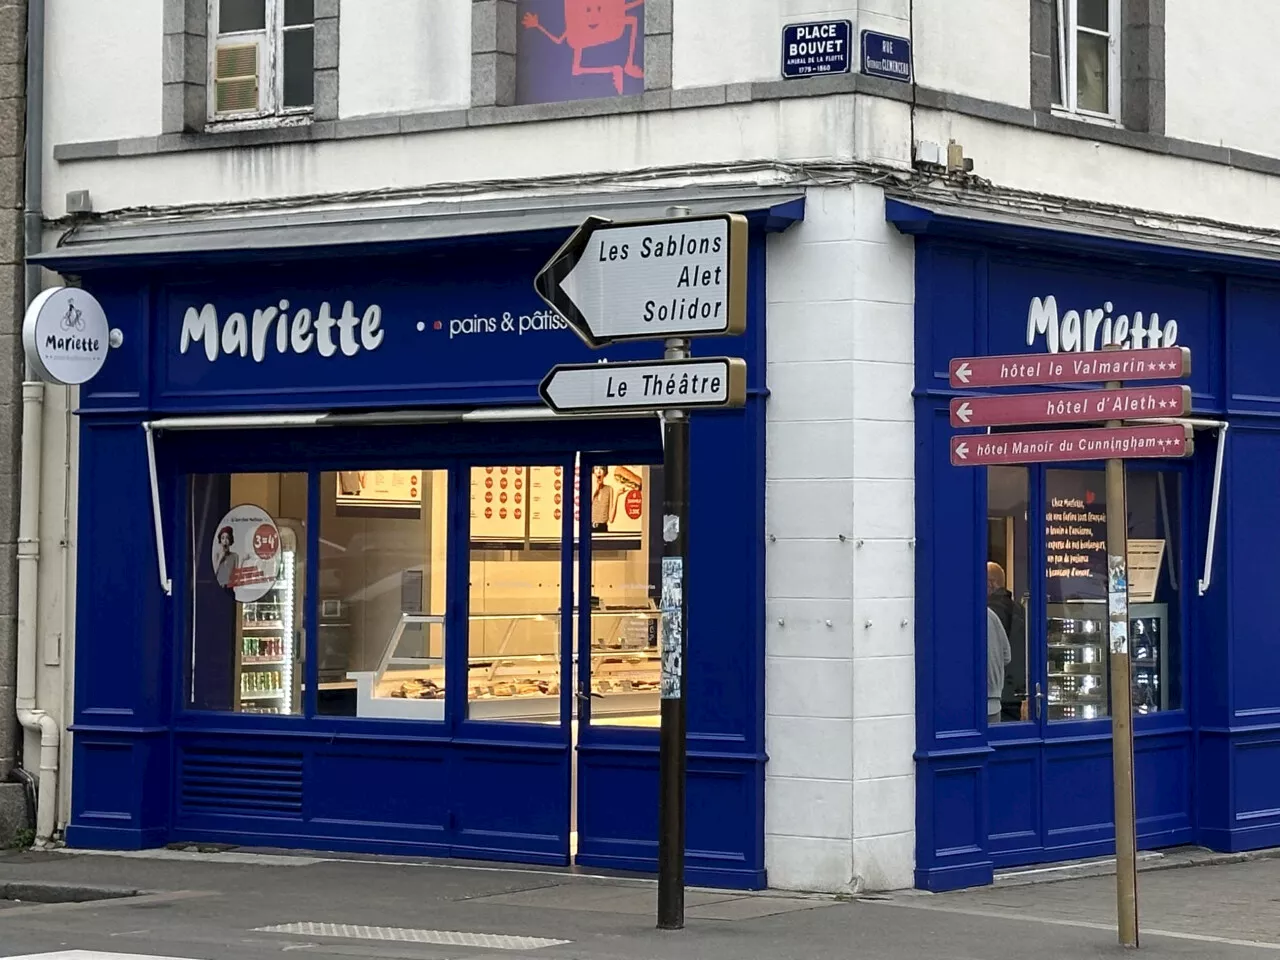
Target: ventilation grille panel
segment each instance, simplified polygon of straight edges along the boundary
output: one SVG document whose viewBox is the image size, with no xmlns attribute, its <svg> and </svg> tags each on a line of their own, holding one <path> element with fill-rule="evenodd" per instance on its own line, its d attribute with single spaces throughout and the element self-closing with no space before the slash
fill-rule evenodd
<svg viewBox="0 0 1280 960">
<path fill-rule="evenodd" d="M 299 753 L 257 753 L 217 750 L 188 750 L 183 753 L 181 764 L 180 806 L 183 813 L 286 818 L 300 818 L 302 814 L 303 759 Z"/>
</svg>

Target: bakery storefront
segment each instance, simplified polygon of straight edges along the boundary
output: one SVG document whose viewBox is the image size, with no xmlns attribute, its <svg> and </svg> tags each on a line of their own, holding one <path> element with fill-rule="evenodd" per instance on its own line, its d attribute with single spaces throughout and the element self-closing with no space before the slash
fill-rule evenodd
<svg viewBox="0 0 1280 960">
<path fill-rule="evenodd" d="M 916 240 L 917 344 L 917 886 L 937 890 L 988 883 L 998 868 L 1111 854 L 1114 850 L 1107 650 L 1103 645 L 1106 496 L 1101 462 L 963 470 L 950 465 L 948 360 L 958 356 L 1091 352 L 1113 341 L 1130 350 L 1177 344 L 1191 349 L 1195 453 L 1188 460 L 1132 461 L 1126 478 L 1138 833 L 1142 849 L 1188 844 L 1235 852 L 1280 844 L 1280 655 L 1275 599 L 1280 570 L 1280 374 L 1280 263 L 1198 239 L 1184 248 L 1165 235 L 1083 214 L 1071 221 L 954 203 L 890 200 L 888 219 Z M 1001 691 L 988 690 L 988 606 L 1007 628 L 1012 654 Z"/>
<path fill-rule="evenodd" d="M 629 199 L 625 205 L 563 203 L 499 217 L 491 211 L 441 221 L 413 212 L 337 222 L 333 217 L 170 236 L 104 226 L 83 231 L 43 260 L 97 295 L 124 341 L 80 396 L 78 603 L 70 846 L 121 849 L 189 841 L 445 856 L 646 870 L 656 868 L 661 435 L 657 418 L 553 418 L 537 400 L 537 384 L 554 363 L 661 357 L 661 342 L 591 351 L 534 294 L 533 275 L 588 212 L 623 219 L 661 217 L 671 199 Z M 763 747 L 764 239 L 803 213 L 795 198 L 693 199 L 696 212 L 744 212 L 752 223 L 748 333 L 695 345 L 695 353 L 745 357 L 750 375 L 746 409 L 695 417 L 692 435 L 689 595 L 689 881 L 745 889 L 763 886 Z"/>
</svg>

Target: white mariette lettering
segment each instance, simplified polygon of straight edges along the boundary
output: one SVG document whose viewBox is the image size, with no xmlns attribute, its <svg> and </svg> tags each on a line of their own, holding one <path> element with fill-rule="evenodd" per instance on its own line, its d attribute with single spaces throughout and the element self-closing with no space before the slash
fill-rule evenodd
<svg viewBox="0 0 1280 960">
<path fill-rule="evenodd" d="M 1083 313 L 1072 309 L 1060 316 L 1056 297 L 1051 295 L 1045 298 L 1033 297 L 1028 308 L 1026 331 L 1026 346 L 1034 346 L 1038 337 L 1043 337 L 1049 353 L 1068 352 L 1090 352 L 1102 350 L 1107 344 L 1114 343 L 1125 349 L 1142 349 L 1176 346 L 1178 337 L 1178 323 L 1174 318 L 1163 321 L 1158 313 L 1144 314 L 1140 311 L 1113 317 L 1114 305 L 1109 300 L 1097 308 L 1086 308 Z"/>
<path fill-rule="evenodd" d="M 207 360 L 216 361 L 220 354 L 251 357 L 260 364 L 267 356 L 273 328 L 275 332 L 274 344 L 277 353 L 305 354 L 314 348 L 321 357 L 332 357 L 340 351 L 345 357 L 353 357 L 361 351 L 374 351 L 380 347 L 385 337 L 380 306 L 372 303 L 359 315 L 353 302 L 345 301 L 340 316 L 334 317 L 329 301 L 322 302 L 314 318 L 311 310 L 302 307 L 290 315 L 288 299 L 281 299 L 278 304 L 253 309 L 251 318 L 241 311 L 231 312 L 222 323 L 214 304 L 206 304 L 201 308 L 189 307 L 185 312 L 181 329 L 179 351 L 185 356 L 196 342 L 202 344 Z"/>
</svg>

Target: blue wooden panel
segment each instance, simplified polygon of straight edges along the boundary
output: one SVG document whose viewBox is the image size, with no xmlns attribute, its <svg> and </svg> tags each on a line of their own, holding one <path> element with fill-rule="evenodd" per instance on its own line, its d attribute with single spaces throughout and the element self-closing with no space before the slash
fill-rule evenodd
<svg viewBox="0 0 1280 960">
<path fill-rule="evenodd" d="M 102 304 L 112 328 L 121 330 L 123 337 L 121 346 L 110 351 L 100 373 L 80 388 L 80 403 L 101 410 L 145 410 L 149 385 L 149 362 L 152 339 L 150 324 L 151 289 L 143 278 L 112 274 L 92 283 L 92 292 Z"/>
<path fill-rule="evenodd" d="M 162 844 L 168 831 L 169 745 L 167 730 L 97 732 L 86 729 L 77 730 L 73 741 L 71 817 L 66 832 L 68 845 L 77 847 L 106 849 L 140 849 Z"/>
<path fill-rule="evenodd" d="M 993 863 L 985 848 L 988 829 L 985 771 L 989 750 L 983 749 L 969 756 L 941 757 L 917 764 L 917 849 L 915 879 L 918 887 L 936 892 L 989 883 L 992 879 Z"/>
<path fill-rule="evenodd" d="M 917 463 L 932 484 L 930 497 L 917 500 L 917 620 L 916 645 L 920 748 L 929 749 L 940 742 L 958 747 L 957 738 L 976 740 L 986 721 L 986 614 L 980 565 L 985 562 L 985 530 L 971 519 L 985 512 L 985 472 L 951 466 L 947 438 L 951 433 L 944 408 L 935 406 L 930 414 L 917 420 Z"/>
<path fill-rule="evenodd" d="M 1104 740 L 1055 745 L 1045 750 L 1043 787 L 1045 847 L 1052 850 L 1056 860 L 1078 855 L 1073 849 L 1087 849 L 1087 845 L 1114 837 L 1110 738 Z"/>
<path fill-rule="evenodd" d="M 1276 375 L 1274 358 L 1280 355 L 1280 326 L 1275 319 L 1280 311 L 1280 286 L 1235 281 L 1228 285 L 1227 373 L 1231 408 L 1241 410 L 1280 411 L 1280 379 Z"/>
<path fill-rule="evenodd" d="M 491 748 L 457 744 L 450 765 L 450 778 L 458 792 L 454 810 L 455 850 L 459 855 L 491 859 L 531 859 L 554 864 L 567 864 L 569 856 L 570 792 L 570 771 L 567 751 L 559 748 L 539 749 L 530 744 L 511 748 Z"/>
<path fill-rule="evenodd" d="M 1280 685 L 1274 681 L 1280 674 L 1280 625 L 1275 616 L 1275 569 L 1271 561 L 1280 538 L 1280 496 L 1276 495 L 1276 478 L 1280 476 L 1280 432 L 1239 427 L 1230 431 L 1227 452 L 1229 463 L 1224 481 L 1228 484 L 1225 501 L 1229 506 L 1225 546 L 1232 560 L 1224 586 L 1230 597 L 1232 647 L 1230 677 L 1233 724 L 1263 723 L 1280 721 Z M 1280 807 L 1280 780 L 1276 781 L 1276 805 Z"/>
<path fill-rule="evenodd" d="M 989 846 L 993 858 L 1002 863 L 1025 862 L 1026 856 L 1038 856 L 1041 845 L 1041 745 L 1037 742 L 1026 745 L 998 745 L 987 766 L 989 806 Z"/>
<path fill-rule="evenodd" d="M 424 745 L 410 750 L 407 744 L 391 745 L 374 742 L 339 750 L 315 749 L 307 762 L 307 817 L 315 828 L 356 837 L 397 838 L 419 836 L 419 842 L 447 844 L 448 840 L 450 804 L 454 791 L 449 788 L 447 750 L 438 745 Z M 377 784 L 394 785 L 391 789 L 375 789 Z"/>
<path fill-rule="evenodd" d="M 79 519 L 76 669 L 76 720 L 82 722 L 146 725 L 166 722 L 169 716 L 167 618 L 172 609 L 159 587 L 144 436 L 138 424 L 86 423 L 81 431 L 80 515 Z"/>
<path fill-rule="evenodd" d="M 917 382 L 921 390 L 947 386 L 949 361 L 952 357 L 973 355 L 981 350 L 978 335 L 978 295 L 980 275 L 985 271 L 985 261 L 981 252 L 971 248 L 955 248 L 942 245 L 920 244 L 917 248 L 916 354 L 918 367 Z"/>
<path fill-rule="evenodd" d="M 691 738 L 687 790 L 686 878 L 690 884 L 743 889 L 759 889 L 765 885 L 762 821 L 755 832 L 756 815 L 762 816 L 763 761 L 747 756 L 708 755 L 701 750 L 700 738 Z M 578 864 L 600 868 L 657 872 L 657 804 L 658 786 L 656 737 L 646 737 L 651 743 L 644 748 L 622 743 L 600 743 L 579 747 Z"/>
<path fill-rule="evenodd" d="M 1193 772 L 1189 732 L 1181 732 L 1162 736 L 1138 736 L 1135 746 L 1135 777 L 1137 830 L 1140 848 L 1156 848 L 1190 841 L 1194 813 L 1191 784 Z"/>
<path fill-rule="evenodd" d="M 1234 815 L 1236 822 L 1268 820 L 1280 824 L 1280 734 L 1273 733 L 1258 739 L 1250 739 L 1236 744 L 1233 759 Z"/>
</svg>

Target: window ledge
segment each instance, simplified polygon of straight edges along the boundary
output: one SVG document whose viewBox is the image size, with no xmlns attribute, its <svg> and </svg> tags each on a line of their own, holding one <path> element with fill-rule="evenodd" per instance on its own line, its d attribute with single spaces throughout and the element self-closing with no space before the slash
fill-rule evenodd
<svg viewBox="0 0 1280 960">
<path fill-rule="evenodd" d="M 1082 111 L 1073 111 L 1067 108 L 1059 106 L 1052 106 L 1049 111 L 1051 115 L 1062 119 L 1084 123 L 1106 128 L 1123 129 L 1121 123 L 1117 118 L 1110 116 L 1090 113 Z"/>
<path fill-rule="evenodd" d="M 205 136 L 249 130 L 266 130 L 287 127 L 307 126 L 313 123 L 313 113 L 309 110 L 285 114 L 230 118 L 226 119 L 213 119 L 207 122 L 204 132 Z"/>
<path fill-rule="evenodd" d="M 648 113 L 674 109 L 692 109 L 804 97 L 853 94 L 864 95 L 1075 138 L 1095 140 L 1137 150 L 1230 167 L 1280 177 L 1280 158 L 1223 146 L 1129 130 L 1117 124 L 1081 122 L 1080 115 L 1059 116 L 1052 112 L 977 98 L 938 89 L 852 74 L 788 81 L 772 81 L 653 91 L 634 97 L 506 107 L 486 107 L 329 120 L 259 129 L 215 129 L 208 132 L 58 144 L 52 149 L 55 161 L 66 162 L 398 135 L 514 123 Z"/>
</svg>

